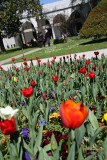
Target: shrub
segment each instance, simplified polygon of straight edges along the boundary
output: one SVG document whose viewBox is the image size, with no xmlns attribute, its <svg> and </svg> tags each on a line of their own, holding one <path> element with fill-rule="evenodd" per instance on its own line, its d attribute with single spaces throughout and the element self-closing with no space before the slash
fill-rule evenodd
<svg viewBox="0 0 107 160">
<path fill-rule="evenodd" d="M 64 39 L 60 38 L 61 39 L 54 39 L 53 45 L 54 44 L 64 43 Z"/>
<path fill-rule="evenodd" d="M 32 47 L 42 47 L 42 44 L 40 42 L 36 41 L 31 41 L 30 44 Z"/>
<path fill-rule="evenodd" d="M 107 2 L 106 0 L 102 0 L 102 2 L 101 0 L 95 8 L 93 8 L 84 24 L 80 32 L 80 36 L 83 37 L 96 37 L 98 38 L 102 36 L 107 34 L 107 20 L 106 22 L 107 16 Z"/>
</svg>

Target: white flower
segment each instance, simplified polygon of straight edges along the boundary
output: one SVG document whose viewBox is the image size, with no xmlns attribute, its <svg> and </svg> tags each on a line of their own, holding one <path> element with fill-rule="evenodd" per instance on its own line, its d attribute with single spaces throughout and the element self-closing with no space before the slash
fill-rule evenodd
<svg viewBox="0 0 107 160">
<path fill-rule="evenodd" d="M 5 108 L 0 108 L 0 117 L 3 119 L 10 119 L 17 114 L 18 110 L 19 109 L 15 109 L 15 111 L 12 107 L 8 106 Z"/>
</svg>

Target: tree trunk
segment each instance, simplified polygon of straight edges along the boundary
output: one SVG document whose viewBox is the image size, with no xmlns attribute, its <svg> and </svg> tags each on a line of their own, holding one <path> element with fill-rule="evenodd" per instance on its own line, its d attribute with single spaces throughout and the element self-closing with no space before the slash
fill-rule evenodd
<svg viewBox="0 0 107 160">
<path fill-rule="evenodd" d="M 0 47 L 2 52 L 6 52 L 6 50 L 3 43 L 3 39 L 1 35 L 1 32 L 0 35 Z"/>
</svg>

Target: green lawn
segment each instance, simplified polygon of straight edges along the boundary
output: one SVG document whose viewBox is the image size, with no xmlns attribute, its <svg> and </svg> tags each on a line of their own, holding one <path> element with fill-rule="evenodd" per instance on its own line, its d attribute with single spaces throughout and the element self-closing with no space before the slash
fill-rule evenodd
<svg viewBox="0 0 107 160">
<path fill-rule="evenodd" d="M 107 39 L 105 38 L 100 40 L 92 41 L 92 39 L 79 39 L 76 37 L 72 37 L 74 38 L 68 38 L 68 42 L 66 43 L 61 44 L 53 45 L 49 47 L 46 47 L 39 51 L 26 56 L 27 60 L 31 59 L 29 58 L 35 59 L 36 56 L 40 57 L 42 60 L 42 58 L 46 58 L 56 56 L 64 55 L 69 54 L 82 52 L 94 50 L 100 49 L 107 48 Z M 15 62 L 19 62 L 23 60 L 20 58 Z"/>
<path fill-rule="evenodd" d="M 107 48 L 107 38 L 105 38 L 98 40 L 92 40 L 91 38 L 89 39 L 80 39 L 77 37 L 71 37 L 70 39 L 69 37 L 67 43 L 65 43 L 49 46 L 51 47 L 46 47 L 41 50 L 25 56 L 27 59 L 28 61 L 30 58 L 35 59 L 38 55 L 38 57 L 42 59 L 42 58 L 46 58 L 50 57 L 63 55 L 82 52 L 88 51 L 101 49 L 106 48 Z M 17 62 L 21 62 L 22 60 L 22 58 L 20 58 L 15 61 Z"/>
<path fill-rule="evenodd" d="M 35 48 L 28 48 L 24 49 L 24 50 L 22 53 L 22 50 L 18 47 L 14 47 L 16 48 L 8 49 L 6 53 L 1 53 L 0 51 L 0 61 L 13 57 L 23 53 L 23 52 L 24 52 L 24 53 L 34 49 L 37 49 Z"/>
</svg>

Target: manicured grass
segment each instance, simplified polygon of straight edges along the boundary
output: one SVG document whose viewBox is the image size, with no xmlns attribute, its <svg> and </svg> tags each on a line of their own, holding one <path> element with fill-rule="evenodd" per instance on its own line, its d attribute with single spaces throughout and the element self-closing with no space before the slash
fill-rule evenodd
<svg viewBox="0 0 107 160">
<path fill-rule="evenodd" d="M 82 52 L 88 51 L 101 49 L 106 48 L 107 48 L 107 38 L 102 39 L 98 40 L 94 41 L 96 40 L 88 39 L 79 39 L 76 37 L 72 37 L 74 38 L 68 38 L 68 39 L 67 43 L 65 43 L 49 46 L 51 47 L 46 47 L 41 50 L 34 53 L 30 54 L 24 57 L 28 58 L 26 59 L 29 60 L 30 58 L 35 59 L 36 56 L 37 58 L 37 56 L 42 59 L 42 58 L 46 58 L 50 57 L 63 55 Z M 23 60 L 20 58 L 16 60 L 16 62 L 20 62 Z"/>
<path fill-rule="evenodd" d="M 54 45 L 49 46 L 51 47 L 46 47 L 42 49 L 41 50 L 25 56 L 27 59 L 28 61 L 30 58 L 35 59 L 35 57 L 38 57 L 42 59 L 42 58 L 46 58 L 50 57 L 63 55 L 82 52 L 88 51 L 101 49 L 106 48 L 107 48 L 107 38 L 105 38 L 97 40 L 92 40 L 91 38 L 89 39 L 80 39 L 77 37 L 70 37 L 69 39 L 68 37 L 67 43 L 65 43 Z M 22 50 L 19 49 L 21 48 L 15 48 L 11 50 L 8 50 L 8 52 L 3 54 L 0 54 L 0 60 L 2 60 L 13 57 L 19 54 L 22 54 Z M 24 53 L 31 50 L 36 49 L 34 48 L 28 48 L 24 50 Z M 15 61 L 17 62 L 21 62 L 22 60 L 22 58 L 20 58 Z M 10 63 L 12 62 L 7 62 Z"/>
<path fill-rule="evenodd" d="M 17 48 L 8 49 L 6 53 L 1 53 L 0 51 L 0 61 L 3 60 L 16 56 L 20 54 L 24 54 L 23 53 L 24 51 L 24 53 L 34 49 L 37 49 L 35 48 L 27 48 L 23 50 L 23 52 L 22 51 L 19 47 L 15 47 Z"/>
</svg>

